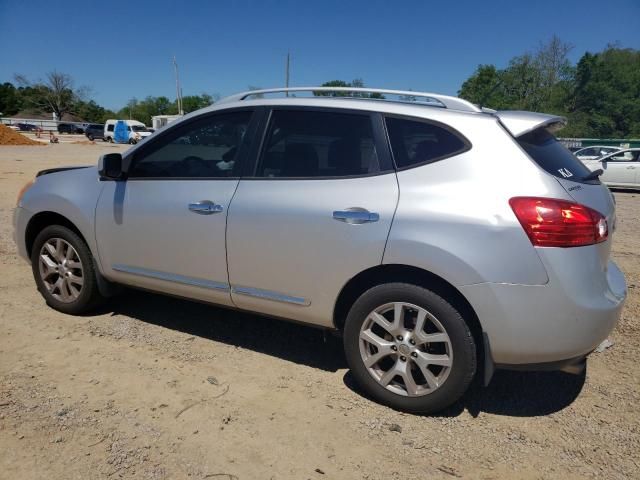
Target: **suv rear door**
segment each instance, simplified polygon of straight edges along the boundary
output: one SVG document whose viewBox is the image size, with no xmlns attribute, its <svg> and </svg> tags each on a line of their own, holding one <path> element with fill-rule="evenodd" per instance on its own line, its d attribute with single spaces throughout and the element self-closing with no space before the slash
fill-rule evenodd
<svg viewBox="0 0 640 480">
<path fill-rule="evenodd" d="M 263 146 L 254 150 L 255 163 L 241 180 L 229 211 L 227 229 L 227 251 L 233 303 L 241 308 L 327 326 L 331 325 L 336 298 L 347 281 L 363 270 L 381 263 L 387 238 L 398 199 L 398 185 L 391 161 L 381 116 L 364 112 L 331 109 L 273 108 L 265 120 Z"/>
</svg>

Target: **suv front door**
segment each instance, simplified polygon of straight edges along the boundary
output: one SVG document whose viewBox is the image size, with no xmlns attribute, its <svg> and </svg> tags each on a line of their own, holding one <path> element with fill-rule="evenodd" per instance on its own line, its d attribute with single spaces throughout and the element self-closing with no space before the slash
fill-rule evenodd
<svg viewBox="0 0 640 480">
<path fill-rule="evenodd" d="M 252 112 L 247 109 L 226 113 L 207 114 L 177 126 L 133 152 L 126 181 L 107 182 L 98 202 L 96 214 L 96 235 L 101 265 L 106 276 L 115 281 L 135 286 L 227 305 L 231 305 L 226 262 L 225 235 L 227 210 L 237 186 L 243 158 L 248 150 L 249 144 Z"/>
<path fill-rule="evenodd" d="M 229 212 L 227 228 L 229 275 L 234 303 L 241 308 L 326 326 L 332 325 L 332 316 L 337 296 L 347 281 L 364 270 L 381 263 L 387 238 L 398 199 L 398 187 L 384 135 L 384 127 L 380 115 L 336 109 L 278 109 L 271 110 L 262 149 L 255 148 L 256 165 L 240 182 Z"/>
</svg>

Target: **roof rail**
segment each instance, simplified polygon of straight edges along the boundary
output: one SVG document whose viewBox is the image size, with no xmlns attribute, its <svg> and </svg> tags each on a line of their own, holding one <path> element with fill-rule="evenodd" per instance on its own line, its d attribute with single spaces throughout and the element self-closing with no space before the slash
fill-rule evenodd
<svg viewBox="0 0 640 480">
<path fill-rule="evenodd" d="M 471 112 L 482 112 L 480 108 L 468 101 L 456 97 L 424 92 L 396 90 L 367 88 L 349 87 L 294 87 L 290 88 L 277 88 L 248 91 L 237 94 L 224 98 L 216 103 L 225 103 L 245 100 L 249 97 L 277 93 L 306 92 L 335 92 L 358 93 L 373 93 L 404 96 L 412 99 L 418 97 L 428 99 L 423 105 L 428 105 L 455 110 Z"/>
</svg>

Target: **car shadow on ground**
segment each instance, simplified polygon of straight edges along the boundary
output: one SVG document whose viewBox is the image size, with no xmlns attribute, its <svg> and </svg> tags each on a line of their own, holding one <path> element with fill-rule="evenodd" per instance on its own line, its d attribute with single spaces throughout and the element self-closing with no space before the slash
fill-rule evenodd
<svg viewBox="0 0 640 480">
<path fill-rule="evenodd" d="M 331 334 L 319 329 L 246 312 L 222 308 L 206 304 L 141 291 L 127 290 L 110 302 L 102 312 L 114 315 L 125 315 L 145 322 L 225 344 L 240 347 L 296 363 L 331 372 L 347 368 L 340 339 Z"/>
<path fill-rule="evenodd" d="M 213 341 L 248 349 L 285 360 L 330 372 L 348 368 L 343 352 L 341 339 L 314 328 L 250 313 L 220 308 L 213 306 L 146 292 L 128 290 L 112 302 L 104 312 L 114 315 L 124 315 L 149 323 Z M 436 416 L 455 417 L 467 410 L 474 418 L 482 412 L 506 416 L 529 417 L 546 415 L 562 410 L 571 404 L 581 392 L 586 375 L 574 375 L 561 372 L 528 372 L 496 371 L 489 386 L 485 388 L 477 385 L 472 386 L 462 399 Z M 348 370 L 343 377 L 345 386 L 363 397 L 368 397 L 354 382 Z"/>
<path fill-rule="evenodd" d="M 585 374 L 575 375 L 562 372 L 534 372 L 496 371 L 489 386 L 472 385 L 462 399 L 444 410 L 429 416 L 444 417 L 456 417 L 467 411 L 475 418 L 483 412 L 501 416 L 524 417 L 532 417 L 548 415 L 566 408 L 577 398 L 581 391 L 585 381 Z M 352 390 L 363 396 L 368 397 L 355 383 L 351 373 L 347 372 L 344 378 L 345 385 Z"/>
</svg>

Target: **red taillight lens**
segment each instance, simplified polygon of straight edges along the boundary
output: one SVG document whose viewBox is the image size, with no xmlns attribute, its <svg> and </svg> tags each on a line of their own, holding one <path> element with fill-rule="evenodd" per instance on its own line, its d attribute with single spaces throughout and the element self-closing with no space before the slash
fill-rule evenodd
<svg viewBox="0 0 640 480">
<path fill-rule="evenodd" d="M 509 202 L 515 214 L 534 246 L 547 247 L 572 247 L 590 245 L 605 241 L 608 236 L 608 227 L 606 219 L 602 214 L 586 206 L 564 200 L 529 197 L 514 197 Z"/>
</svg>

